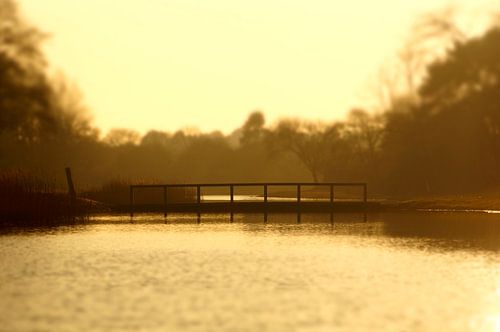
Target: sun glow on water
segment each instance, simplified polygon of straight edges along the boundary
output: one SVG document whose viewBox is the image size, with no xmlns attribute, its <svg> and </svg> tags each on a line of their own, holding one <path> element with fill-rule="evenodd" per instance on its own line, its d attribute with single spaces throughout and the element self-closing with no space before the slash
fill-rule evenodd
<svg viewBox="0 0 500 332">
<path fill-rule="evenodd" d="M 498 312 L 496 314 L 490 317 L 490 319 L 492 326 L 492 331 L 496 332 L 500 332 L 500 287 L 497 287 L 496 292 L 496 306 L 495 310 Z"/>
</svg>

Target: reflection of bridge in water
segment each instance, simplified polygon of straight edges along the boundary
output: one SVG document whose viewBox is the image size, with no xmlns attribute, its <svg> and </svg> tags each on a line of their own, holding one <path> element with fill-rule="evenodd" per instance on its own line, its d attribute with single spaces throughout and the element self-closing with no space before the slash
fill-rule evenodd
<svg viewBox="0 0 500 332">
<path fill-rule="evenodd" d="M 300 220 L 300 213 L 330 213 L 332 219 L 334 212 L 365 212 L 378 208 L 378 203 L 368 202 L 367 183 L 310 183 L 304 182 L 302 183 L 221 183 L 199 184 L 143 184 L 130 186 L 130 212 L 131 216 L 138 212 L 163 212 L 165 217 L 170 213 L 197 213 L 199 218 L 201 213 L 230 213 L 232 222 L 234 213 L 263 213 L 266 221 L 268 213 L 297 213 Z M 163 189 L 163 204 L 137 204 L 135 197 L 135 190 L 140 189 Z M 335 190 L 339 187 L 361 188 L 362 193 L 358 198 L 349 200 L 345 199 L 341 200 L 335 197 Z M 169 199 L 169 190 L 174 188 L 186 191 L 195 189 L 196 193 L 190 201 L 184 202 Z M 303 198 L 303 189 L 305 187 L 324 187 L 330 190 L 327 198 Z M 295 197 L 275 197 L 269 195 L 269 187 L 295 187 Z M 262 188 L 262 196 L 249 196 L 235 195 L 235 188 L 241 188 L 258 187 Z M 228 195 L 212 195 L 203 200 L 202 189 L 225 188 L 230 190 Z"/>
</svg>

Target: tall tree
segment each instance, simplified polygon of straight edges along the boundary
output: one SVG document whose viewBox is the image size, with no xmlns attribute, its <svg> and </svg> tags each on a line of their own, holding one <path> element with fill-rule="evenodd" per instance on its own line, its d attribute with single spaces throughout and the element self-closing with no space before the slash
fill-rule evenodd
<svg viewBox="0 0 500 332">
<path fill-rule="evenodd" d="M 55 78 L 48 76 L 47 62 L 40 47 L 46 35 L 25 21 L 19 12 L 17 5 L 13 0 L 0 0 L 0 134 L 6 134 L 19 141 L 28 142 L 35 142 L 45 137 L 57 135 L 74 136 L 95 136 L 96 132 L 90 125 L 89 121 L 85 116 L 86 110 L 75 87 L 68 84 L 62 76 Z"/>
<path fill-rule="evenodd" d="M 496 180 L 500 181 L 500 101 L 498 97 L 500 93 L 500 28 L 493 28 L 484 35 L 458 44 L 448 55 L 445 60 L 437 62 L 429 67 L 428 78 L 423 85 L 420 92 L 424 103 L 424 107 L 447 116 L 447 121 L 454 123 L 455 128 L 461 128 L 465 134 L 467 128 L 475 128 L 470 139 L 476 142 L 475 150 L 483 153 L 481 158 L 487 158 L 494 163 L 493 167 Z"/>
<path fill-rule="evenodd" d="M 40 132 L 50 128 L 54 125 L 55 119 L 50 110 L 50 101 L 51 89 L 45 75 L 45 60 L 40 49 L 40 43 L 44 37 L 42 33 L 25 22 L 20 16 L 16 4 L 10 0 L 0 0 L 0 52 L 0 131 L 11 131 L 19 140 L 34 140 Z"/>
</svg>

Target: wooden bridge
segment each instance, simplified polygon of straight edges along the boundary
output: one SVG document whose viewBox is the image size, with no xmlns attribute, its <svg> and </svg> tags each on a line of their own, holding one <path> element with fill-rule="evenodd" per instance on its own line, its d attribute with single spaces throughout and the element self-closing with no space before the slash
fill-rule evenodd
<svg viewBox="0 0 500 332">
<path fill-rule="evenodd" d="M 234 213 L 263 213 L 267 221 L 267 213 L 301 213 L 310 212 L 323 213 L 344 212 L 365 212 L 374 208 L 375 203 L 368 202 L 367 183 L 314 183 L 302 182 L 300 183 L 216 183 L 194 184 L 143 184 L 130 186 L 130 212 L 131 216 L 138 212 L 164 212 L 165 218 L 169 212 L 186 213 L 190 212 L 197 213 L 199 218 L 201 213 L 230 213 L 232 221 Z M 163 204 L 136 204 L 135 197 L 135 191 L 141 188 L 152 188 L 163 189 Z M 235 188 L 242 187 L 262 187 L 262 196 L 260 201 L 249 201 L 235 200 Z M 170 188 L 195 189 L 197 194 L 188 202 L 181 202 L 169 201 L 168 193 Z M 229 188 L 228 200 L 220 201 L 202 200 L 202 188 Z M 336 187 L 353 187 L 362 189 L 362 196 L 355 200 L 339 200 L 334 196 Z M 304 186 L 311 187 L 326 187 L 329 191 L 329 197 L 324 199 L 302 199 L 302 190 Z M 279 199 L 268 195 L 269 187 L 296 187 L 296 197 Z"/>
</svg>

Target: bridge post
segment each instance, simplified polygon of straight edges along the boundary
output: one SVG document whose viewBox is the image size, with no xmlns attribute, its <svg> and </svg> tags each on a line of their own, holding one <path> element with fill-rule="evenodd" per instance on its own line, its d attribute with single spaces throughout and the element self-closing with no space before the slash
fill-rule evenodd
<svg viewBox="0 0 500 332">
<path fill-rule="evenodd" d="M 200 223 L 201 219 L 201 186 L 199 185 L 196 186 L 197 192 L 197 222 Z"/>
<path fill-rule="evenodd" d="M 334 198 L 334 185 L 332 184 L 330 184 L 330 222 L 334 223 L 333 222 L 333 216 Z"/>
<path fill-rule="evenodd" d="M 268 208 L 267 204 L 268 200 L 268 185 L 266 184 L 264 184 L 264 205 L 265 203 L 264 212 L 264 221 L 267 222 L 268 216 Z"/>
<path fill-rule="evenodd" d="M 299 183 L 297 186 L 297 222 L 300 223 L 301 221 L 301 205 L 300 207 L 301 199 L 301 186 Z"/>
<path fill-rule="evenodd" d="M 230 198 L 231 208 L 230 217 L 230 221 L 233 222 L 234 218 L 234 187 L 231 183 L 230 188 Z"/>
<path fill-rule="evenodd" d="M 330 184 L 330 202 L 333 207 L 334 197 L 334 185 L 332 184 Z"/>
<path fill-rule="evenodd" d="M 134 189 L 133 185 L 130 185 L 130 191 L 129 195 L 130 203 L 130 216 L 133 217 L 134 213 L 134 194 L 133 189 Z"/>
<path fill-rule="evenodd" d="M 167 217 L 167 208 L 168 192 L 168 187 L 166 184 L 163 188 L 164 204 L 164 217 Z"/>
<path fill-rule="evenodd" d="M 298 205 L 300 204 L 301 200 L 301 186 L 299 183 L 297 186 L 297 201 Z"/>
</svg>

